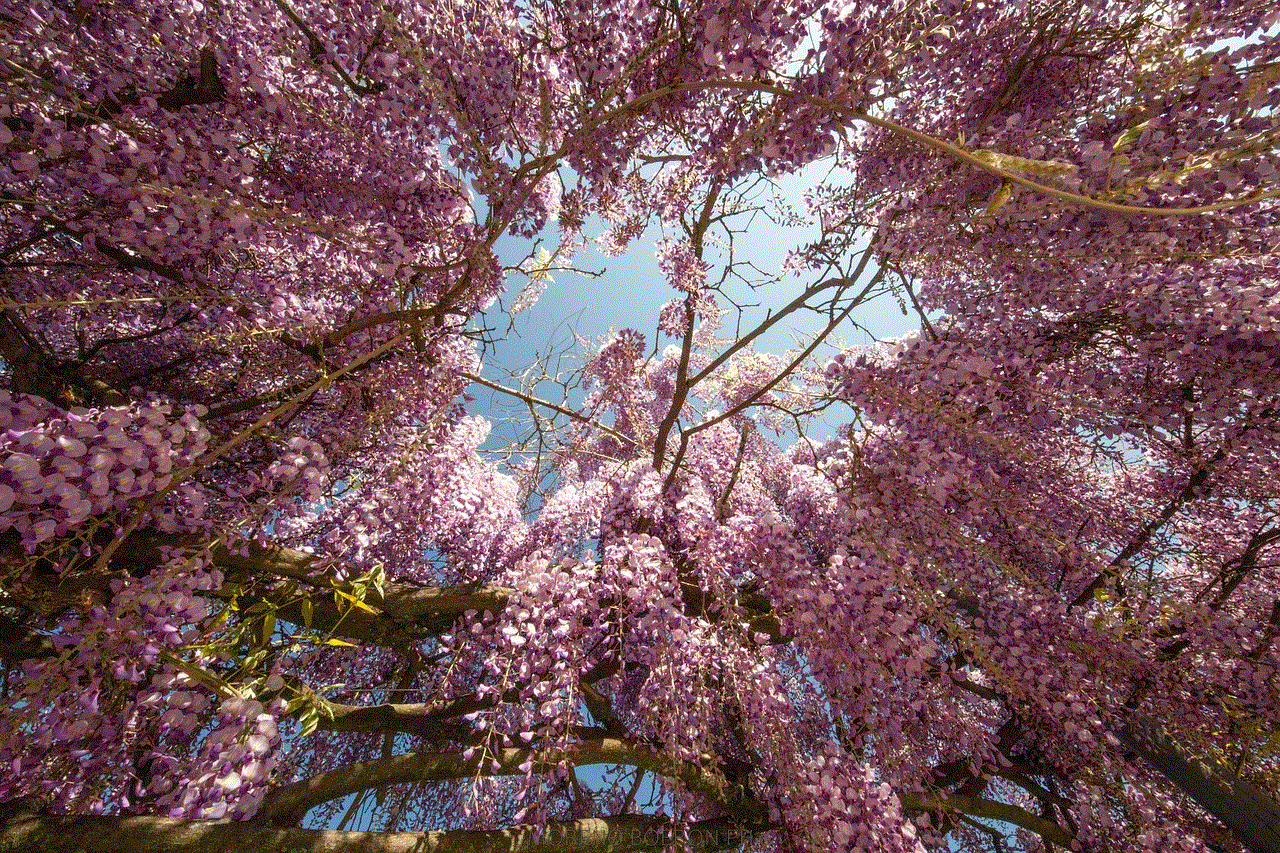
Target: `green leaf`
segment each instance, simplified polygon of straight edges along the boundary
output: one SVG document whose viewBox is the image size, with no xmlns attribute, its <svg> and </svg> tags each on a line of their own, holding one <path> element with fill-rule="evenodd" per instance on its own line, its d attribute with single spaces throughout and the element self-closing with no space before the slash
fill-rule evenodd
<svg viewBox="0 0 1280 853">
<path fill-rule="evenodd" d="M 1113 151 L 1118 152 L 1122 152 L 1128 149 L 1134 141 L 1138 139 L 1147 125 L 1145 121 L 1126 130 L 1116 141 L 1113 145 Z"/>
<path fill-rule="evenodd" d="M 320 717 L 318 709 L 313 705 L 309 704 L 299 715 L 299 720 L 301 724 L 301 736 L 307 736 L 314 733 L 318 728 Z"/>
<path fill-rule="evenodd" d="M 276 616 L 274 612 L 269 612 L 264 617 L 262 622 L 260 639 L 263 645 L 270 645 L 276 624 Z"/>
<path fill-rule="evenodd" d="M 378 611 L 366 604 L 358 598 L 344 591 L 335 589 L 335 600 L 340 599 L 347 601 L 350 605 L 370 614 L 377 615 Z"/>
<path fill-rule="evenodd" d="M 1006 204 L 1011 197 L 1013 189 L 1013 184 L 1006 180 L 997 191 L 983 212 L 986 214 L 993 214 Z"/>
</svg>

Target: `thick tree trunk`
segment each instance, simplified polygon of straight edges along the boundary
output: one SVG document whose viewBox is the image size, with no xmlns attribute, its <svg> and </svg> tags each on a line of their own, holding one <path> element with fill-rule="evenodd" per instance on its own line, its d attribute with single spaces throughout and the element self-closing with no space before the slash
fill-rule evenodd
<svg viewBox="0 0 1280 853">
<path fill-rule="evenodd" d="M 1280 806 L 1257 787 L 1241 779 L 1226 768 L 1198 760 L 1170 741 L 1163 733 L 1160 727 L 1149 720 L 1136 719 L 1115 734 L 1126 746 L 1144 759 L 1204 809 L 1224 824 L 1241 843 L 1254 853 L 1280 853 Z"/>
<path fill-rule="evenodd" d="M 642 814 L 549 823 L 536 839 L 533 826 L 520 826 L 498 831 L 368 832 L 282 828 L 251 822 L 215 822 L 153 817 L 53 816 L 28 812 L 17 814 L 0 823 L 0 849 L 6 853 L 222 853 L 229 851 L 262 851 L 266 853 L 620 853 L 659 850 L 666 846 L 670 822 Z M 706 853 L 739 846 L 750 834 L 726 819 L 697 822 L 688 827 L 688 842 L 695 851 Z"/>
</svg>

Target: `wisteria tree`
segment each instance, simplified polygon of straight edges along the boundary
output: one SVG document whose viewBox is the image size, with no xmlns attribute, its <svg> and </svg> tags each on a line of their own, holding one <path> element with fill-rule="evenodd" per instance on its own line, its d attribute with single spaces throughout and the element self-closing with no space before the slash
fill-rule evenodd
<svg viewBox="0 0 1280 853">
<path fill-rule="evenodd" d="M 1280 38 L 1270 0 L 1105 2 L 606 0 L 312 2 L 308 0 L 7 0 L 0 8 L 0 422 L 0 846 L 7 850 L 624 851 L 1280 851 L 1280 203 Z M 558 396 L 480 374 L 508 322 L 589 242 L 611 253 L 656 252 L 668 305 L 587 349 Z M 813 223 L 780 270 L 759 270 L 743 259 L 774 180 L 820 161 L 832 166 L 794 214 Z M 833 344 L 864 303 L 879 298 L 919 317 L 919 332 L 872 347 Z M 524 407 L 527 442 L 494 453 L 476 396 L 483 387 Z M 819 332 L 783 355 L 757 344 L 801 315 L 821 317 Z M 813 442 L 806 429 L 815 412 L 845 423 L 835 441 Z M 502 262 L 498 242 L 525 245 L 525 263 Z M 752 314 L 740 294 L 753 290 L 773 309 Z"/>
</svg>

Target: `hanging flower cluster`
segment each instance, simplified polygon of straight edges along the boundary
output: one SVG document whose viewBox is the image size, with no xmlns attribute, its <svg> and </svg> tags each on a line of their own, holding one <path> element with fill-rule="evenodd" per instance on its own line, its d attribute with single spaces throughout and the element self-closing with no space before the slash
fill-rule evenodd
<svg viewBox="0 0 1280 853">
<path fill-rule="evenodd" d="M 63 410 L 38 397 L 0 390 L 0 425 L 5 431 L 0 442 L 0 532 L 11 529 L 21 535 L 23 548 L 30 554 L 42 543 L 80 531 L 95 518 L 114 512 L 123 514 L 142 500 L 166 489 L 174 472 L 194 462 L 205 451 L 210 435 L 193 411 L 174 419 L 171 406 L 157 403 L 120 407 Z M 160 505 L 150 511 L 150 523 L 166 533 L 188 529 L 202 517 L 204 500 L 198 489 L 184 482 Z"/>
</svg>

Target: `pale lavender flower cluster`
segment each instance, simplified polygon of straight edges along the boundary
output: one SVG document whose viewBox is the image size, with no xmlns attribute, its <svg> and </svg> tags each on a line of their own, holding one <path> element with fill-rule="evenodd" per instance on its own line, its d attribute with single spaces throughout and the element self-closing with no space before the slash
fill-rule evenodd
<svg viewBox="0 0 1280 853">
<path fill-rule="evenodd" d="M 163 785 L 154 790 L 161 794 L 155 803 L 160 813 L 175 817 L 243 819 L 252 816 L 265 793 L 276 763 L 276 751 L 280 743 L 277 720 L 283 710 L 278 702 L 265 705 L 257 700 L 235 696 L 222 699 L 211 722 L 212 730 L 201 742 L 199 754 L 183 768 L 171 761 Z"/>
<path fill-rule="evenodd" d="M 0 532 L 10 528 L 21 535 L 23 547 L 30 553 L 42 543 L 77 531 L 93 517 L 112 511 L 126 511 L 132 503 L 166 489 L 175 470 L 189 464 L 205 450 L 209 435 L 193 411 L 174 418 L 170 405 L 140 402 L 131 406 L 63 410 L 35 396 L 0 390 L 0 501 Z M 174 532 L 202 516 L 204 501 L 199 491 L 189 484 L 180 484 L 166 503 L 153 509 L 151 524 L 158 530 Z"/>
</svg>

